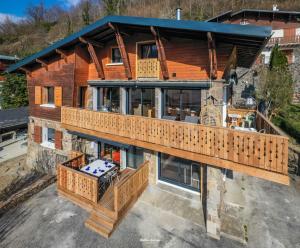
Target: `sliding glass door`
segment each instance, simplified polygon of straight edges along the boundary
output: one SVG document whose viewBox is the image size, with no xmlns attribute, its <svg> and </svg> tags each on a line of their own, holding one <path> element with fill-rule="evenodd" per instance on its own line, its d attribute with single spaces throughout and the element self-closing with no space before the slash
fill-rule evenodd
<svg viewBox="0 0 300 248">
<path fill-rule="evenodd" d="M 177 120 L 185 120 L 187 116 L 195 117 L 199 117 L 201 109 L 201 90 L 190 90 L 170 89 L 166 89 L 164 92 L 164 115 L 167 116 L 172 116 Z"/>
<path fill-rule="evenodd" d="M 146 88 L 146 89 L 139 88 L 129 89 L 130 92 L 129 97 L 130 101 L 129 102 L 129 106 L 130 114 L 133 115 L 137 115 L 149 117 L 155 117 L 155 90 Z"/>
<path fill-rule="evenodd" d="M 105 87 L 103 88 L 98 88 L 98 101 L 97 99 L 98 105 L 98 110 L 108 112 L 115 112 L 119 113 L 120 111 L 120 90 L 119 88 L 109 87 Z"/>
<path fill-rule="evenodd" d="M 192 161 L 165 154 L 162 153 L 160 159 L 160 168 L 159 179 L 182 187 L 189 188 L 193 190 L 200 191 L 200 164 L 196 163 Z"/>
</svg>

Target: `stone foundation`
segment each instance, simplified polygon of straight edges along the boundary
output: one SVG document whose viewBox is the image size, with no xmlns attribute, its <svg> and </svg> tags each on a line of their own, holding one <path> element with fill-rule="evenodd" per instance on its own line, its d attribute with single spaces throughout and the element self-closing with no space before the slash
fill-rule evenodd
<svg viewBox="0 0 300 248">
<path fill-rule="evenodd" d="M 27 160 L 27 164 L 34 169 L 42 173 L 52 174 L 56 174 L 56 164 L 66 161 L 69 154 L 72 149 L 72 135 L 68 134 L 66 130 L 62 129 L 59 122 L 41 119 L 40 118 L 30 117 L 28 127 L 28 143 Z M 53 128 L 56 130 L 63 132 L 63 136 L 62 145 L 63 149 L 61 150 L 48 148 L 38 143 L 34 142 L 34 127 L 35 125 L 43 127 Z"/>
</svg>

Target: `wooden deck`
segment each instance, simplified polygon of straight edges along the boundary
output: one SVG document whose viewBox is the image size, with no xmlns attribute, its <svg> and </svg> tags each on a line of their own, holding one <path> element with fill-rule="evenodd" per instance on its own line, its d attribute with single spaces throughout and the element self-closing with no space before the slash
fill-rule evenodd
<svg viewBox="0 0 300 248">
<path fill-rule="evenodd" d="M 288 138 L 284 136 L 263 133 L 239 131 L 232 129 L 220 127 L 216 127 L 144 117 L 100 112 L 82 109 L 67 107 L 62 107 L 61 115 L 62 126 L 66 129 L 86 134 L 132 145 L 159 152 L 163 152 L 175 156 L 185 158 L 205 164 L 233 170 L 250 175 L 284 184 L 289 184 L 288 169 Z"/>
<path fill-rule="evenodd" d="M 92 177 L 75 169 L 68 167 L 83 156 L 78 155 L 62 164 L 58 165 L 57 170 L 57 185 L 58 193 L 62 196 L 73 202 L 91 213 L 90 217 L 85 221 L 85 226 L 94 231 L 107 238 L 110 236 L 125 215 L 147 186 L 148 182 L 149 166 L 147 161 L 136 170 L 128 168 L 122 171 L 118 180 L 116 179 L 109 187 L 100 199 L 92 197 L 90 196 L 98 196 L 99 183 L 96 179 L 96 187 L 94 187 L 94 181 L 89 177 Z"/>
</svg>

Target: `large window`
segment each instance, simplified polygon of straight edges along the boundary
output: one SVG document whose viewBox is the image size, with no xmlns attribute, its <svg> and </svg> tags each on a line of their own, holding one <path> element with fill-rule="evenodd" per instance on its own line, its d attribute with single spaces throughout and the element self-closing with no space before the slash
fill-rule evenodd
<svg viewBox="0 0 300 248">
<path fill-rule="evenodd" d="M 120 112 L 120 89 L 118 88 L 98 88 L 98 110 L 102 111 L 111 112 Z"/>
<path fill-rule="evenodd" d="M 201 90 L 188 90 L 170 89 L 166 89 L 164 95 L 164 115 L 167 116 L 172 116 L 177 120 L 185 120 L 186 116 L 199 117 L 201 109 Z"/>
<path fill-rule="evenodd" d="M 161 154 L 160 164 L 160 168 L 159 179 L 181 186 L 189 188 L 193 190 L 200 191 L 200 165 L 192 161 L 180 158 L 165 154 Z"/>
<path fill-rule="evenodd" d="M 135 89 L 131 89 L 130 92 L 130 114 L 135 115 L 145 116 L 148 117 L 155 117 L 155 90 L 153 89 L 145 89 L 137 88 Z"/>
<path fill-rule="evenodd" d="M 140 45 L 140 58 L 142 59 L 157 58 L 158 56 L 157 48 L 155 44 L 155 43 L 153 44 L 144 44 Z"/>
<path fill-rule="evenodd" d="M 122 63 L 122 60 L 119 48 L 112 48 L 111 53 L 111 63 Z"/>
</svg>

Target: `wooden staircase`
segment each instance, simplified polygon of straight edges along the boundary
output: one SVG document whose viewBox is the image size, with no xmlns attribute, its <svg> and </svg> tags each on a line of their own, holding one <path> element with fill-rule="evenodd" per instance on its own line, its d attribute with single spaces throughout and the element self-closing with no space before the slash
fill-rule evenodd
<svg viewBox="0 0 300 248">
<path fill-rule="evenodd" d="M 85 225 L 88 228 L 94 231 L 104 237 L 109 238 L 110 236 L 134 203 L 146 187 L 148 183 L 148 179 L 145 183 L 147 183 L 141 187 L 138 194 L 132 195 L 126 204 L 122 209 L 118 209 L 115 205 L 115 191 L 131 179 L 134 174 L 135 174 L 136 170 L 129 169 L 125 169 L 122 173 L 120 179 L 108 188 L 103 196 L 100 200 L 97 205 L 94 206 L 88 219 L 86 220 Z"/>
<path fill-rule="evenodd" d="M 106 238 L 110 236 L 125 215 L 136 201 L 140 195 L 148 185 L 149 165 L 148 160 L 145 163 L 139 166 L 136 170 L 128 168 L 122 171 L 119 180 L 116 180 L 106 191 L 99 201 L 97 198 L 98 196 L 98 179 L 94 180 L 94 178 L 71 168 L 61 165 L 58 172 L 58 193 L 85 209 L 91 213 L 89 217 L 85 222 L 85 226 Z M 89 185 L 78 184 L 78 187 L 74 191 L 73 181 L 79 182 L 86 181 Z M 67 176 L 67 172 L 75 177 L 81 177 L 86 180 L 73 180 L 69 181 L 70 177 Z M 86 188 L 91 189 L 86 193 Z M 90 187 L 91 185 L 94 186 L 95 183 L 96 187 Z"/>
</svg>

